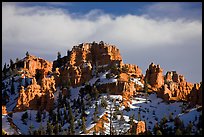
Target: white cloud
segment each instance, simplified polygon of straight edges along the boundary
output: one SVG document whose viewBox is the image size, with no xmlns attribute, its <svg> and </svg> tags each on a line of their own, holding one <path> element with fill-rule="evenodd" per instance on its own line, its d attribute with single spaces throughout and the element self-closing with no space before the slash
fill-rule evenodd
<svg viewBox="0 0 204 137">
<path fill-rule="evenodd" d="M 198 19 L 201 21 L 202 19 L 202 7 L 201 9 L 202 3 L 200 2 L 193 2 L 195 3 L 189 2 L 159 2 L 146 6 L 144 10 L 144 14 L 147 14 L 147 16 L 160 19 L 161 18 L 168 18 L 175 19 L 175 20 L 182 17 L 183 18 L 185 18 L 189 20 Z M 193 6 L 197 5 L 196 6 L 196 7 Z M 200 7 L 200 8 L 197 7 L 201 6 Z"/>
<path fill-rule="evenodd" d="M 139 65 L 143 70 L 143 74 L 151 62 L 159 63 L 166 71 L 174 69 L 185 75 L 189 81 L 197 82 L 201 81 L 201 77 L 202 69 L 201 65 L 202 33 L 202 22 L 198 20 L 193 20 L 179 19 L 175 20 L 165 19 L 155 19 L 142 16 L 131 15 L 115 16 L 109 14 L 105 14 L 98 10 L 91 11 L 83 16 L 73 18 L 73 14 L 66 12 L 62 9 L 39 7 L 28 7 L 16 6 L 13 4 L 2 4 L 2 38 L 3 64 L 10 59 L 14 59 L 17 57 L 23 57 L 28 50 L 32 54 L 42 57 L 51 61 L 55 59 L 59 50 L 62 54 L 65 54 L 67 49 L 71 49 L 75 45 L 84 42 L 90 42 L 103 40 L 105 42 L 117 45 L 120 50 L 125 63 L 133 63 Z M 94 18 L 90 18 L 93 14 Z"/>
</svg>

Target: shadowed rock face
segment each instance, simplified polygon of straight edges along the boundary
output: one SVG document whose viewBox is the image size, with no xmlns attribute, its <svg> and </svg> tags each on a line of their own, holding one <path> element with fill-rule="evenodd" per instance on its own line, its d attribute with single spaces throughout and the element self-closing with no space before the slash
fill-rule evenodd
<svg viewBox="0 0 204 137">
<path fill-rule="evenodd" d="M 198 83 L 194 84 L 194 86 L 190 92 L 189 98 L 190 104 L 191 106 L 195 106 L 196 104 L 201 105 L 202 105 L 202 83 Z"/>
</svg>

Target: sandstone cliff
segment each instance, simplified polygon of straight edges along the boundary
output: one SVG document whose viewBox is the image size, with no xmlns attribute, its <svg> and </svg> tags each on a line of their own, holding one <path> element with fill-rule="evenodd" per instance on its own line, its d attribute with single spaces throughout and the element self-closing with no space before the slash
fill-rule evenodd
<svg viewBox="0 0 204 137">
<path fill-rule="evenodd" d="M 104 43 L 103 42 L 97 43 L 93 42 L 95 43 L 84 43 L 77 46 L 74 46 L 67 56 L 66 56 L 55 61 L 54 60 L 53 66 L 53 70 L 56 70 L 56 68 L 60 68 L 58 70 L 60 74 L 61 78 L 61 80 L 59 77 L 55 76 L 56 82 L 57 85 L 66 86 L 71 86 L 76 87 L 86 82 L 91 79 L 93 75 L 97 75 L 100 71 L 105 71 L 116 65 L 116 66 L 120 66 L 122 63 L 122 58 L 120 54 L 119 49 L 116 48 L 116 46 Z"/>
<path fill-rule="evenodd" d="M 50 72 L 52 71 L 52 62 L 50 62 L 41 58 L 35 57 L 37 56 L 29 55 L 27 56 L 23 59 L 19 61 L 14 64 L 15 68 L 16 68 L 20 71 L 17 72 L 20 73 L 24 76 L 29 77 L 31 78 L 35 76 L 38 71 L 40 72 L 38 73 L 44 73 L 42 74 L 46 75 Z"/>
<path fill-rule="evenodd" d="M 52 109 L 54 101 L 54 93 L 56 89 L 55 88 L 55 84 L 54 77 L 48 78 L 43 77 L 41 85 L 38 85 L 35 78 L 32 79 L 32 82 L 25 90 L 23 86 L 21 86 L 21 91 L 20 89 L 19 95 L 15 109 L 15 111 L 23 111 L 27 109 L 36 109 L 34 110 L 41 109 L 45 109 L 48 111 Z"/>
</svg>

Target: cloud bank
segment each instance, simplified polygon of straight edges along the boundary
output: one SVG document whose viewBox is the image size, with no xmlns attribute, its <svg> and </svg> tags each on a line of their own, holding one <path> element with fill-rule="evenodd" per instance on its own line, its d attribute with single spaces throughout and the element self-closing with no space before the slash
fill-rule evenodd
<svg viewBox="0 0 204 137">
<path fill-rule="evenodd" d="M 15 60 L 16 57 L 21 58 L 25 56 L 26 51 L 37 56 L 44 58 L 51 61 L 56 59 L 58 50 L 65 56 L 67 49 L 71 49 L 73 46 L 83 42 L 92 42 L 94 41 L 98 42 L 102 40 L 107 43 L 115 44 L 120 50 L 122 56 L 125 63 L 131 63 L 136 64 L 142 69 L 144 74 L 150 63 L 153 62 L 160 65 L 164 70 L 164 74 L 168 71 L 175 70 L 184 75 L 189 82 L 200 82 L 202 78 L 202 22 L 199 20 L 189 20 L 185 18 L 181 18 L 173 20 L 169 18 L 159 19 L 152 18 L 145 15 L 141 16 L 133 15 L 129 14 L 121 16 L 116 16 L 97 10 L 92 10 L 84 15 L 83 16 L 75 17 L 73 13 L 68 12 L 63 9 L 48 7 L 37 7 L 39 6 L 29 7 L 20 6 L 13 4 L 2 4 L 2 63 L 7 62 L 11 59 Z"/>
</svg>

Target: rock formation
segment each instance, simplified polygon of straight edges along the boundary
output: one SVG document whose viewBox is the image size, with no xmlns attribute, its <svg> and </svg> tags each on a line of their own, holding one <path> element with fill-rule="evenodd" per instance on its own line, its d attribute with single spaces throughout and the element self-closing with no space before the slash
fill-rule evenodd
<svg viewBox="0 0 204 137">
<path fill-rule="evenodd" d="M 53 65 L 53 69 L 59 68 L 60 75 L 62 76 L 63 81 L 55 77 L 57 79 L 56 82 L 57 86 L 60 83 L 64 86 L 70 85 L 74 87 L 78 86 L 86 82 L 92 78 L 93 74 L 97 74 L 98 73 L 102 70 L 109 68 L 115 64 L 120 65 L 122 61 L 122 58 L 119 51 L 114 45 L 110 45 L 102 42 L 98 43 L 84 43 L 77 46 L 74 46 L 67 56 L 66 56 L 55 61 L 54 61 Z"/>
<path fill-rule="evenodd" d="M 144 121 L 138 121 L 138 123 L 136 125 L 136 135 L 138 135 L 144 133 L 146 130 L 146 125 Z"/>
<path fill-rule="evenodd" d="M 159 93 L 159 96 L 164 98 L 166 101 L 171 100 L 179 100 L 188 101 L 189 99 L 189 95 L 193 87 L 193 84 L 188 82 L 187 83 L 183 75 L 178 75 L 176 71 L 170 71 L 172 72 L 167 72 L 165 78 L 165 83 L 163 87 L 161 89 Z"/>
<path fill-rule="evenodd" d="M 189 96 L 190 106 L 195 106 L 196 104 L 201 105 L 202 105 L 202 83 L 198 83 L 194 84 L 194 85 L 191 91 L 190 92 Z"/>
<path fill-rule="evenodd" d="M 25 90 L 23 86 L 21 86 L 21 91 L 20 89 L 18 100 L 16 106 L 15 111 L 23 111 L 27 109 L 36 109 L 34 110 L 41 109 L 46 109 L 48 112 L 53 107 L 54 99 L 54 93 L 56 89 L 55 88 L 55 83 L 53 75 L 51 78 L 46 78 L 45 76 L 42 80 L 42 81 L 41 85 L 38 85 L 35 78 L 32 79 L 32 83 Z"/>
<path fill-rule="evenodd" d="M 23 73 L 21 74 L 24 75 L 24 76 L 32 78 L 33 77 L 36 75 L 37 71 L 41 71 L 43 70 L 44 75 L 46 75 L 50 72 L 52 71 L 52 62 L 50 62 L 41 58 L 35 57 L 37 56 L 29 55 L 27 56 L 23 59 L 19 61 L 14 64 L 16 68 L 20 70 L 19 73 Z"/>
<path fill-rule="evenodd" d="M 164 84 L 163 70 L 160 68 L 160 65 L 156 65 L 153 63 L 152 62 L 149 66 L 149 67 L 146 71 L 145 79 L 146 79 L 148 83 L 151 87 L 152 88 L 155 90 L 156 90 L 162 87 Z"/>
<path fill-rule="evenodd" d="M 5 115 L 7 114 L 6 106 L 4 105 L 2 105 L 2 114 Z"/>
</svg>

